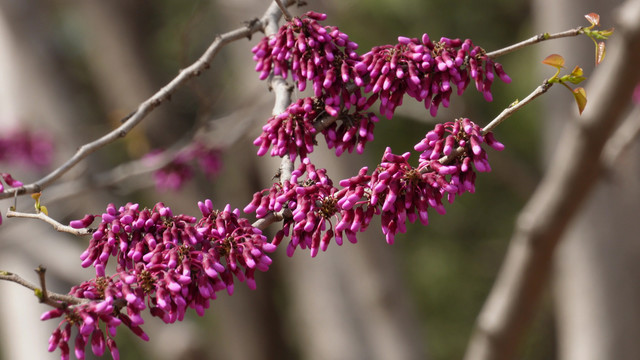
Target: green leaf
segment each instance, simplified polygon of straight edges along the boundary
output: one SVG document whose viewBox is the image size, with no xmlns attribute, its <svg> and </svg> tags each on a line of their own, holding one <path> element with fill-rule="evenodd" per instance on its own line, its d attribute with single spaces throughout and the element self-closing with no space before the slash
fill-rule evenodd
<svg viewBox="0 0 640 360">
<path fill-rule="evenodd" d="M 614 32 L 614 28 L 613 28 L 606 30 L 601 30 L 597 32 L 602 36 L 606 38 L 605 39 L 611 36 Z"/>
<path fill-rule="evenodd" d="M 574 77 L 578 77 L 583 76 L 583 69 L 578 66 L 576 66 L 572 71 L 570 75 Z"/>
<path fill-rule="evenodd" d="M 559 70 L 564 67 L 564 59 L 561 55 L 557 54 L 552 54 L 548 56 L 541 62 L 544 64 L 549 65 L 558 69 Z"/>
<path fill-rule="evenodd" d="M 596 57 L 595 62 L 596 60 L 596 66 L 598 65 L 604 60 L 606 53 L 605 43 L 603 42 L 598 42 L 596 48 Z"/>
<path fill-rule="evenodd" d="M 596 13 L 588 13 L 590 14 L 586 14 L 585 17 L 592 25 L 591 27 L 599 25 L 600 18 L 598 14 Z"/>
<path fill-rule="evenodd" d="M 573 94 L 577 104 L 579 112 L 581 115 L 584 110 L 586 106 L 587 102 L 586 92 L 583 87 L 579 87 L 573 90 Z"/>
<path fill-rule="evenodd" d="M 576 66 L 571 73 L 571 74 L 563 78 L 564 81 L 568 81 L 574 84 L 578 84 L 585 80 L 587 78 L 583 76 L 583 69 L 578 66 Z"/>
</svg>

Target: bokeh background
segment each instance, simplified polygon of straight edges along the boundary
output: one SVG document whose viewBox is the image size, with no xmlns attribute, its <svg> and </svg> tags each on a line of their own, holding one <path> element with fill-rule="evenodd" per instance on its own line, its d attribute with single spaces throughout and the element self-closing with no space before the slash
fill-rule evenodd
<svg viewBox="0 0 640 360">
<path fill-rule="evenodd" d="M 192 313 L 186 321 L 168 326 L 150 317 L 144 327 L 152 341 L 144 343 L 121 328 L 118 335 L 121 359 L 456 359 L 463 357 L 475 322 L 499 270 L 517 216 L 562 146 L 561 129 L 578 115 L 571 94 L 558 86 L 504 123 L 494 132 L 506 146 L 504 153 L 489 152 L 494 172 L 478 175 L 477 192 L 458 198 L 443 217 L 432 212 L 429 227 L 413 226 L 390 247 L 374 225 L 354 244 L 332 245 L 313 259 L 301 250 L 291 259 L 279 248 L 270 272 L 257 274 L 258 289 L 252 292 L 240 284 L 232 297 L 222 293 L 202 319 Z M 120 120 L 202 54 L 216 36 L 263 14 L 270 2 L 253 0 L 221 1 L 112 0 L 60 1 L 11 0 L 0 2 L 0 134 L 19 127 L 46 132 L 56 139 L 52 167 L 35 170 L 2 163 L 0 167 L 26 183 L 36 180 L 61 163 L 81 145 L 116 127 Z M 91 155 L 56 185 L 44 191 L 42 199 L 52 216 L 64 223 L 88 213 L 101 213 L 108 203 L 138 202 L 149 207 L 161 200 L 177 213 L 197 214 L 196 201 L 211 198 L 217 206 L 245 207 L 254 191 L 268 186 L 279 165 L 276 159 L 257 158 L 252 141 L 271 114 L 273 95 L 253 70 L 250 50 L 262 34 L 225 46 L 208 71 L 188 83 L 125 138 Z M 517 355 L 521 359 L 633 359 L 640 351 L 634 339 L 640 331 L 640 248 L 638 241 L 639 150 L 636 142 L 616 162 L 570 226 L 556 256 L 556 270 Z M 308 6 L 291 10 L 298 15 L 310 9 L 328 13 L 327 25 L 336 25 L 359 44 L 362 54 L 374 45 L 394 43 L 398 36 L 467 37 L 490 52 L 542 32 L 556 32 L 587 24 L 583 14 L 597 12 L 606 28 L 617 23 L 615 10 L 622 1 L 534 0 L 447 1 L 443 0 L 308 0 Z M 584 36 L 536 45 L 498 59 L 514 81 L 509 86 L 498 81 L 493 85 L 494 101 L 489 104 L 472 88 L 432 119 L 420 105 L 407 98 L 392 120 L 382 119 L 376 130 L 376 141 L 368 146 L 363 156 L 333 157 L 329 151 L 316 151 L 311 157 L 319 167 L 326 167 L 335 181 L 351 176 L 362 166 L 376 164 L 387 145 L 397 153 L 409 151 L 435 123 L 463 116 L 485 125 L 514 100 L 523 98 L 555 71 L 539 63 L 553 52 L 565 56 L 568 70 L 579 64 L 589 78 L 593 70 L 593 43 Z M 45 224 L 23 219 L 5 219 L 0 231 L 0 270 L 12 271 L 35 281 L 34 267 L 46 265 L 49 290 L 66 293 L 70 286 L 92 276 L 92 270 L 81 270 L 78 258 L 87 241 L 54 231 Z M 38 321 L 46 309 L 29 291 L 14 284 L 0 283 L 0 359 L 55 359 L 60 355 L 46 353 L 48 337 L 56 323 Z M 149 170 L 125 168 L 118 181 L 107 183 L 101 180 L 117 178 L 113 168 L 138 160 L 153 149 L 173 149 L 196 137 L 224 150 L 222 170 L 213 181 L 199 174 L 179 191 L 156 191 Z M 19 210 L 33 209 L 31 198 L 18 198 Z M 2 200 L 0 212 L 14 202 Z M 638 82 L 632 75 L 619 82 Z"/>
</svg>

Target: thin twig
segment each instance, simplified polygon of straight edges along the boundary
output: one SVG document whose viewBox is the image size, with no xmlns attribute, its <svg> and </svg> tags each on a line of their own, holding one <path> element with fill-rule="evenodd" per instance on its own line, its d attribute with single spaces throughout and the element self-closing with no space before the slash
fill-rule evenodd
<svg viewBox="0 0 640 360">
<path fill-rule="evenodd" d="M 275 0 L 276 3 L 282 12 L 286 21 L 290 21 L 292 18 L 292 17 L 287 8 L 287 7 L 282 4 L 281 0 Z"/>
<path fill-rule="evenodd" d="M 221 48 L 230 43 L 248 37 L 259 31 L 264 31 L 275 23 L 277 30 L 277 21 L 282 13 L 275 1 L 260 20 L 250 22 L 247 26 L 233 30 L 218 36 L 200 58 L 188 67 L 180 71 L 178 75 L 166 85 L 148 99 L 139 105 L 137 110 L 116 129 L 93 141 L 80 146 L 76 153 L 58 168 L 36 182 L 17 188 L 8 189 L 0 194 L 0 199 L 10 198 L 16 194 L 21 195 L 40 192 L 58 179 L 90 154 L 126 135 L 159 105 L 169 100 L 174 92 L 192 78 L 198 76 L 209 68 L 211 63 Z M 286 0 L 284 5 L 291 6 L 295 0 Z"/>
<path fill-rule="evenodd" d="M 20 218 L 39 219 L 51 225 L 54 229 L 58 231 L 72 234 L 78 236 L 82 236 L 87 235 L 91 233 L 91 231 L 87 229 L 75 229 L 70 226 L 64 225 L 58 222 L 42 212 L 36 213 L 25 213 L 19 212 L 9 209 L 6 214 L 7 218 L 13 218 L 11 217 Z"/>
<path fill-rule="evenodd" d="M 545 80 L 542 85 L 538 86 L 535 90 L 522 100 L 516 102 L 502 111 L 499 115 L 483 128 L 483 134 L 490 132 L 501 123 L 506 119 L 512 115 L 530 102 L 537 97 L 545 93 L 553 85 L 546 80 Z"/>
<path fill-rule="evenodd" d="M 503 110 L 500 114 L 484 127 L 482 133 L 483 135 L 491 131 L 501 123 L 516 112 L 532 101 L 532 100 L 548 91 L 552 84 L 545 80 L 542 85 L 538 86 L 535 90 L 522 100 L 515 102 L 511 105 Z M 451 152 L 451 154 L 444 156 L 437 161 L 442 164 L 447 164 L 453 162 L 453 160 L 465 151 L 465 147 L 458 147 Z M 425 167 L 420 170 L 423 173 L 430 171 L 430 167 Z"/>
<path fill-rule="evenodd" d="M 34 270 L 38 275 L 41 286 L 41 293 L 39 297 L 40 304 L 41 303 L 47 303 L 49 300 L 49 298 L 46 287 L 46 279 L 45 277 L 46 269 L 44 266 L 40 265 Z"/>
<path fill-rule="evenodd" d="M 46 296 L 47 301 L 43 302 L 49 305 L 58 308 L 63 308 L 67 304 L 72 304 L 76 305 L 81 304 L 88 302 L 88 299 L 80 299 L 69 295 L 65 295 L 47 291 Z M 10 281 L 16 283 L 37 293 L 43 291 L 38 286 L 30 282 L 16 274 L 10 272 L 4 271 L 0 271 L 0 280 Z M 37 296 L 41 299 L 45 296 Z"/>
<path fill-rule="evenodd" d="M 561 38 L 566 37 L 570 37 L 579 35 L 583 33 L 584 27 L 578 27 L 573 29 L 560 32 L 552 34 L 546 33 L 540 34 L 532 37 L 526 40 L 520 42 L 501 49 L 486 53 L 486 56 L 492 59 L 505 55 L 520 49 L 543 41 Z"/>
</svg>

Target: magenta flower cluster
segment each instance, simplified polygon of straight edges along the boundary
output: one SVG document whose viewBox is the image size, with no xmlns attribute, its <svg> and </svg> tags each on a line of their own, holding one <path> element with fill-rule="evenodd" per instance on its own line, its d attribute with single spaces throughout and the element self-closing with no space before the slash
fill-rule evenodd
<svg viewBox="0 0 640 360">
<path fill-rule="evenodd" d="M 453 87 L 460 96 L 471 81 L 488 101 L 492 101 L 491 88 L 495 75 L 508 84 L 511 80 L 500 64 L 493 62 L 480 47 L 476 46 L 469 40 L 442 38 L 434 43 L 426 33 L 419 39 L 399 36 L 397 45 L 377 46 L 362 56 L 356 54 L 357 45 L 335 27 L 323 27 L 317 22 L 326 19 L 326 14 L 311 12 L 284 24 L 274 36 L 264 38 L 252 49 L 260 79 L 266 79 L 271 73 L 287 78 L 289 73 L 300 91 L 304 90 L 308 81 L 312 81 L 314 97 L 298 100 L 284 112 L 270 118 L 254 144 L 259 147 L 258 155 L 263 156 L 271 146 L 271 156 L 289 156 L 293 161 L 298 156 L 304 158 L 313 151 L 316 133 L 322 132 L 330 149 L 335 147 L 336 155 L 355 149 L 361 154 L 366 143 L 373 140 L 374 123 L 379 119 L 367 110 L 379 99 L 379 113 L 391 119 L 396 108 L 401 105 L 405 94 L 423 103 L 432 116 L 436 116 L 440 105 L 448 108 Z M 321 125 L 318 121 L 325 113 L 335 118 Z"/>
<path fill-rule="evenodd" d="M 443 201 L 454 202 L 456 195 L 475 191 L 476 172 L 491 171 L 483 143 L 499 151 L 505 147 L 467 118 L 436 125 L 414 148 L 418 155 L 417 166 L 410 163 L 411 152 L 396 155 L 387 147 L 380 163 L 370 173 L 367 167 L 361 168 L 357 175 L 339 182 L 340 188 L 335 187 L 324 169 L 317 169 L 308 157 L 316 145 L 316 134 L 322 133 L 329 148 L 334 148 L 337 156 L 355 150 L 361 154 L 366 143 L 372 140 L 377 116 L 368 109 L 380 100 L 380 113 L 390 119 L 406 94 L 419 101 L 435 116 L 440 105 L 447 107 L 455 86 L 459 96 L 472 80 L 487 101 L 491 101 L 491 86 L 496 75 L 506 82 L 511 81 L 502 68 L 469 40 L 443 38 L 433 43 L 425 33 L 421 39 L 400 37 L 397 45 L 376 46 L 362 57 L 356 53 L 357 45 L 335 27 L 319 25 L 327 15 L 309 12 L 284 24 L 274 36 L 264 38 L 252 50 L 262 80 L 273 74 L 292 78 L 301 92 L 311 83 L 314 96 L 296 100 L 283 113 L 271 117 L 254 143 L 259 148 L 258 155 L 287 156 L 293 161 L 299 157 L 300 165 L 290 176 L 255 194 L 244 210 L 262 220 L 276 212 L 283 220 L 283 225 L 270 241 L 235 209 L 215 210 L 210 199 L 198 204 L 202 216 L 174 215 L 169 207 L 159 202 L 151 209 L 130 203 L 118 208 L 111 203 L 101 215 L 88 215 L 69 224 L 74 228 L 88 228 L 98 216 L 102 220 L 92 232 L 89 247 L 81 254 L 82 267 L 95 267 L 96 277 L 73 288 L 70 292 L 80 303 L 64 304 L 42 315 L 42 319 L 63 318 L 49 340 L 49 351 L 60 348 L 62 360 L 68 358 L 73 327 L 77 328 L 73 345 L 76 358 L 85 359 L 85 347 L 91 343 L 91 351 L 100 357 L 108 349 L 114 359 L 120 358 L 114 339 L 118 326 L 123 324 L 143 340 L 149 339 L 140 326 L 144 323 L 141 313 L 146 311 L 168 323 L 182 320 L 190 307 L 201 316 L 220 290 L 233 294 L 235 278 L 255 289 L 255 270 L 267 271 L 272 261 L 268 255 L 288 236 L 287 255 L 292 256 L 298 248 L 309 250 L 312 257 L 325 250 L 332 240 L 342 246 L 344 237 L 352 243 L 357 242 L 357 234 L 367 229 L 375 216 L 380 216 L 381 229 L 388 243 L 393 243 L 397 234 L 406 232 L 407 224 L 418 221 L 427 226 L 430 207 L 442 215 L 446 212 Z M 211 177 L 220 170 L 219 152 L 197 143 L 176 156 L 171 163 L 154 174 L 157 187 L 175 190 L 194 175 L 190 161 L 198 161 L 205 174 Z M 2 178 L 9 187 L 22 185 L 3 172 Z M 115 262 L 115 274 L 107 276 L 105 269 L 112 258 Z"/>
<path fill-rule="evenodd" d="M 252 142 L 259 147 L 258 156 L 264 156 L 271 146 L 270 155 L 280 157 L 289 156 L 293 162 L 299 155 L 303 160 L 313 151 L 316 144 L 314 122 L 323 111 L 322 102 L 316 98 L 303 98 L 293 103 L 282 113 L 271 117 L 263 128 L 263 133 Z M 356 106 L 356 112 L 343 114 L 338 121 L 334 121 L 320 131 L 325 137 L 328 148 L 335 148 L 335 152 L 338 157 L 345 151 L 351 153 L 355 148 L 358 153 L 363 153 L 365 144 L 374 139 L 373 131 L 378 118 L 374 113 L 363 111 L 366 104 L 362 103 Z"/>
<path fill-rule="evenodd" d="M 258 155 L 263 156 L 272 145 L 271 156 L 289 155 L 293 161 L 298 154 L 302 159 L 314 150 L 316 130 L 313 125 L 320 115 L 327 114 L 341 119 L 341 126 L 329 124 L 330 129 L 321 129 L 330 148 L 335 148 L 337 155 L 355 150 L 361 153 L 366 142 L 373 140 L 373 127 L 378 118 L 372 113 L 365 112 L 376 100 L 366 98 L 358 88 L 348 88 L 355 78 L 360 76 L 354 71 L 354 65 L 361 59 L 355 51 L 358 46 L 336 27 L 323 27 L 317 22 L 326 19 L 326 15 L 308 11 L 302 18 L 295 18 L 281 27 L 278 33 L 271 37 L 265 37 L 253 48 L 254 58 L 257 62 L 256 70 L 260 72 L 260 79 L 266 79 L 270 73 L 287 78 L 289 73 L 300 91 L 306 89 L 308 80 L 312 83 L 314 96 L 299 100 L 290 106 L 284 113 L 271 117 L 263 128 L 263 134 L 253 142 L 259 147 Z"/>
<path fill-rule="evenodd" d="M 72 288 L 69 294 L 81 299 L 88 299 L 85 303 L 74 305 L 65 305 L 60 308 L 56 308 L 45 313 L 41 316 L 41 320 L 46 320 L 64 317 L 50 337 L 48 350 L 53 351 L 58 347 L 61 352 L 61 359 L 69 359 L 70 348 L 69 343 L 71 339 L 73 326 L 78 328 L 73 343 L 74 355 L 79 359 L 85 359 L 86 344 L 90 344 L 92 353 L 98 356 L 102 356 L 108 348 L 114 360 L 119 359 L 119 351 L 114 339 L 117 331 L 117 327 L 123 324 L 143 340 L 148 342 L 149 338 L 139 325 L 144 322 L 138 313 L 132 312 L 133 317 L 119 311 L 125 306 L 127 297 L 122 290 L 122 284 L 118 285 L 114 279 L 101 277 L 83 283 Z M 138 301 L 137 306 L 144 309 L 145 304 Z M 107 332 L 106 337 L 102 328 L 105 328 Z M 133 305 L 126 307 L 134 309 Z"/>
<path fill-rule="evenodd" d="M 3 181 L 7 186 L 12 187 L 18 187 L 23 186 L 22 182 L 13 178 L 11 174 L 7 173 L 0 173 L 0 192 L 4 192 L 4 186 Z M 0 211 L 0 225 L 2 225 L 2 214 Z"/>
<path fill-rule="evenodd" d="M 486 153 L 480 144 L 485 143 L 496 150 L 500 151 L 504 150 L 504 145 L 496 140 L 491 132 L 484 134 L 479 126 L 468 119 L 464 118 L 442 124 L 437 124 L 434 129 L 428 132 L 423 140 L 416 144 L 414 150 L 421 152 L 418 167 L 421 171 L 432 169 L 443 175 L 451 175 L 450 185 L 458 190 L 448 191 L 449 201 L 453 201 L 454 194 L 461 194 L 465 192 L 475 192 L 475 174 L 472 169 L 471 164 L 480 172 L 487 172 L 491 170 Z M 445 156 L 449 157 L 446 165 L 441 164 L 439 160 Z"/>
<path fill-rule="evenodd" d="M 83 359 L 85 346 L 91 335 L 92 351 L 100 356 L 104 350 L 104 336 L 98 322 L 106 324 L 108 345 L 113 356 L 117 358 L 112 338 L 118 325 L 123 323 L 144 340 L 149 339 L 140 327 L 144 322 L 140 314 L 148 307 L 151 314 L 168 323 L 182 320 L 188 308 L 192 308 L 201 316 L 219 292 L 225 290 L 232 295 L 234 288 L 234 278 L 247 283 L 250 288 L 255 289 L 255 270 L 267 271 L 272 261 L 267 254 L 277 248 L 269 243 L 260 230 L 252 226 L 247 219 L 241 217 L 238 209 L 233 210 L 227 205 L 222 211 L 214 210 L 212 201 L 198 202 L 202 215 L 200 219 L 186 215 L 173 215 L 171 209 L 159 203 L 152 209 L 140 209 L 139 205 L 130 203 L 117 209 L 112 203 L 101 216 L 101 222 L 94 231 L 88 249 L 81 255 L 82 267 L 94 266 L 96 278 L 73 288 L 70 295 L 91 301 L 85 304 L 63 307 L 44 314 L 42 320 L 65 315 L 58 328 L 50 339 L 50 351 L 60 347 L 64 359 L 69 350 L 69 327 L 76 326 L 79 330 L 74 343 L 76 356 Z M 73 221 L 69 224 L 75 228 L 89 227 L 97 215 L 87 215 L 82 219 Z M 105 273 L 105 267 L 112 256 L 116 262 L 116 274 L 108 278 Z"/>
<path fill-rule="evenodd" d="M 491 133 L 483 134 L 479 126 L 465 118 L 437 126 L 414 147 L 420 154 L 417 168 L 409 163 L 410 153 L 395 156 L 388 147 L 379 164 L 369 176 L 366 167 L 361 169 L 357 176 L 340 181 L 340 191 L 333 186 L 324 169 L 316 169 L 306 157 L 289 181 L 274 183 L 271 188 L 255 193 L 251 203 L 244 208 L 245 212 L 255 212 L 258 218 L 263 218 L 270 212 L 281 212 L 285 216 L 283 227 L 275 236 L 271 243 L 278 245 L 286 235 L 291 237 L 286 253 L 291 257 L 297 247 L 309 248 L 312 256 L 326 249 L 331 239 L 335 238 L 337 244 L 342 245 L 344 234 L 352 243 L 357 241 L 356 234 L 367 229 L 374 215 L 381 215 L 382 229 L 388 243 L 393 243 L 396 234 L 406 232 L 406 221 L 412 223 L 419 219 L 424 225 L 428 225 L 428 209 L 432 208 L 442 215 L 446 211 L 441 199 L 446 195 L 449 202 L 462 193 L 475 191 L 475 170 L 483 172 L 490 171 L 486 153 L 480 144 L 485 143 L 500 151 L 505 147 L 495 140 Z"/>
<path fill-rule="evenodd" d="M 2 172 L 4 173 L 0 173 L 0 192 L 4 191 L 4 187 L 3 182 L 8 186 L 14 188 L 23 186 L 22 182 L 13 178 L 11 174 Z"/>
<path fill-rule="evenodd" d="M 279 212 L 286 208 L 290 215 L 284 221 L 283 228 L 277 232 L 272 243 L 277 246 L 285 236 L 290 236 L 290 241 L 287 248 L 287 255 L 292 256 L 296 248 L 309 249 L 312 257 L 316 256 L 319 250 L 326 250 L 331 239 L 335 236 L 338 243 L 342 244 L 342 231 L 334 232 L 331 219 L 335 217 L 339 209 L 336 205 L 334 194 L 337 189 L 333 185 L 331 180 L 327 177 L 325 169 L 318 169 L 305 158 L 299 168 L 292 172 L 291 180 L 275 183 L 272 188 L 254 194 L 253 200 L 243 210 L 248 213 L 255 212 L 258 218 L 262 218 L 270 212 Z M 301 177 L 306 174 L 305 180 Z"/>
<path fill-rule="evenodd" d="M 313 120 L 317 115 L 317 101 L 314 105 L 312 98 L 304 98 L 293 103 L 282 113 L 271 117 L 263 128 L 262 134 L 254 141 L 254 145 L 259 146 L 258 156 L 262 156 L 267 153 L 270 146 L 273 145 L 270 155 L 281 157 L 288 155 L 293 161 L 298 155 L 302 158 L 306 158 L 308 153 L 312 153 L 314 146 L 314 135 L 316 131 L 313 125 Z"/>
<path fill-rule="evenodd" d="M 30 167 L 39 170 L 50 165 L 52 160 L 54 146 L 53 141 L 50 135 L 42 132 L 38 132 L 25 129 L 16 129 L 3 132 L 0 136 L 0 162 L 9 163 Z"/>
<path fill-rule="evenodd" d="M 260 80 L 266 79 L 272 71 L 274 75 L 281 75 L 286 79 L 290 73 L 300 91 L 305 90 L 308 81 L 312 82 L 313 92 L 316 97 L 324 99 L 325 109 L 332 116 L 337 116 L 342 96 L 350 97 L 344 86 L 354 74 L 352 68 L 359 56 L 355 51 L 359 45 L 349 40 L 349 36 L 339 31 L 337 27 L 323 27 L 318 22 L 326 19 L 326 15 L 310 11 L 300 18 L 296 17 L 284 24 L 274 36 L 264 38 L 252 50 L 256 62 L 256 71 L 260 72 Z"/>
<path fill-rule="evenodd" d="M 190 146 L 176 154 L 174 158 L 166 165 L 153 173 L 153 178 L 157 189 L 161 191 L 173 190 L 173 191 L 181 189 L 184 184 L 193 178 L 194 172 L 192 163 L 195 161 L 200 169 L 208 179 L 213 179 L 220 171 L 222 167 L 221 150 L 216 148 L 209 147 L 199 142 L 195 142 Z M 153 153 L 147 156 L 152 158 L 159 153 Z"/>
<path fill-rule="evenodd" d="M 380 113 L 391 119 L 396 108 L 401 105 L 405 94 L 423 103 L 426 109 L 430 110 L 430 114 L 435 117 L 439 106 L 448 107 L 454 85 L 457 89 L 457 94 L 461 96 L 472 78 L 478 91 L 482 92 L 487 101 L 492 101 L 491 88 L 495 73 L 506 83 L 512 81 L 499 65 L 486 56 L 483 49 L 475 45 L 469 40 L 451 39 L 443 37 L 437 42 L 433 43 L 425 32 L 420 41 L 416 38 L 398 37 L 398 44 L 377 46 L 363 56 L 361 61 L 353 67 L 359 75 L 355 77 L 356 85 L 363 87 L 366 93 L 372 93 L 380 99 Z"/>
</svg>

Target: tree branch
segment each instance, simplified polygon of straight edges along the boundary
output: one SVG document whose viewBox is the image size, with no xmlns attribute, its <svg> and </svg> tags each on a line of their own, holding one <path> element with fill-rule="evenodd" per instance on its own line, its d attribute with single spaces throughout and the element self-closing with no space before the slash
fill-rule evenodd
<svg viewBox="0 0 640 360">
<path fill-rule="evenodd" d="M 42 292 L 42 289 L 16 274 L 9 272 L 0 270 L 0 280 L 10 281 L 18 284 L 24 287 L 34 291 L 40 300 L 48 305 L 56 308 L 60 308 L 66 304 L 72 304 L 76 305 L 88 302 L 88 300 L 78 298 L 68 295 L 64 295 L 56 293 L 50 291 L 46 291 L 46 294 L 38 295 L 39 292 Z"/>
<path fill-rule="evenodd" d="M 491 131 L 509 117 L 539 96 L 545 93 L 553 84 L 545 80 L 542 85 L 538 86 L 535 90 L 522 100 L 515 102 L 505 109 L 487 125 L 483 129 L 482 133 L 485 134 Z M 465 148 L 463 147 L 458 147 L 451 152 L 451 154 L 444 156 L 437 161 L 442 164 L 447 164 L 452 162 L 457 157 L 464 152 Z M 422 173 L 429 171 L 430 167 L 425 167 L 421 169 Z"/>
<path fill-rule="evenodd" d="M 490 132 L 501 123 L 516 112 L 529 103 L 534 99 L 543 94 L 553 85 L 546 80 L 545 80 L 542 85 L 538 86 L 535 90 L 522 100 L 514 102 L 514 103 L 505 109 L 495 118 L 488 124 L 483 128 L 483 134 Z"/>
<path fill-rule="evenodd" d="M 532 37 L 526 40 L 520 42 L 501 49 L 486 53 L 486 56 L 492 59 L 505 55 L 520 49 L 543 41 L 561 38 L 566 37 L 570 37 L 579 35 L 583 33 L 583 26 L 561 32 L 552 34 L 546 33 L 540 34 Z"/>
<path fill-rule="evenodd" d="M 291 95 L 293 91 L 293 87 L 286 82 L 282 76 L 273 76 L 269 81 L 269 87 L 275 92 L 275 103 L 272 111 L 272 115 L 277 115 L 283 113 L 291 103 Z M 286 215 L 291 216 L 290 211 L 286 212 L 284 209 L 277 213 L 270 212 L 263 218 L 257 220 L 251 225 L 262 230 L 266 229 L 269 225 L 275 222 L 282 221 Z M 289 180 L 294 169 L 294 165 L 288 156 L 282 157 L 279 169 L 280 182 L 290 181 Z M 277 33 L 279 28 L 276 18 L 265 28 L 265 35 L 270 36 Z"/>
<path fill-rule="evenodd" d="M 13 218 L 11 217 L 20 218 L 39 219 L 51 225 L 56 231 L 69 233 L 78 236 L 82 236 L 87 235 L 91 233 L 87 228 L 77 229 L 70 227 L 72 226 L 63 225 L 47 215 L 43 212 L 35 213 L 25 213 L 19 212 L 9 209 L 6 214 L 7 218 Z"/>
<path fill-rule="evenodd" d="M 629 102 L 634 88 L 640 77 L 640 69 L 637 65 L 640 61 L 640 1 L 628 1 L 621 12 L 617 36 L 613 39 L 607 59 L 594 74 L 589 84 L 590 104 L 581 117 L 569 122 L 562 136 L 563 147 L 554 158 L 541 184 L 518 217 L 506 256 L 495 283 L 485 304 L 479 315 L 465 356 L 465 360 L 495 360 L 512 359 L 527 327 L 530 323 L 545 286 L 551 269 L 553 253 L 572 217 L 577 213 L 602 171 L 600 157 L 604 146 Z"/>
<path fill-rule="evenodd" d="M 148 99 L 139 105 L 137 110 L 125 118 L 123 123 L 119 127 L 99 138 L 80 147 L 75 154 L 59 167 L 38 181 L 21 187 L 8 189 L 0 194 L 0 199 L 11 198 L 14 194 L 21 195 L 40 192 L 58 179 L 90 154 L 126 135 L 149 114 L 157 107 L 168 100 L 174 92 L 192 78 L 198 76 L 210 67 L 210 64 L 222 47 L 234 41 L 249 37 L 259 31 L 265 31 L 273 26 L 277 27 L 277 22 L 282 13 L 278 6 L 274 1 L 261 19 L 249 22 L 247 26 L 233 30 L 218 36 L 200 58 L 188 67 L 180 71 L 178 75 L 166 85 Z M 295 0 L 285 0 L 284 5 L 289 6 L 293 4 Z"/>
<path fill-rule="evenodd" d="M 601 161 L 603 167 L 608 170 L 612 170 L 618 157 L 640 136 L 640 106 L 636 106 L 632 112 L 627 117 L 623 124 L 619 126 L 616 131 L 607 142 L 602 152 Z"/>
</svg>

